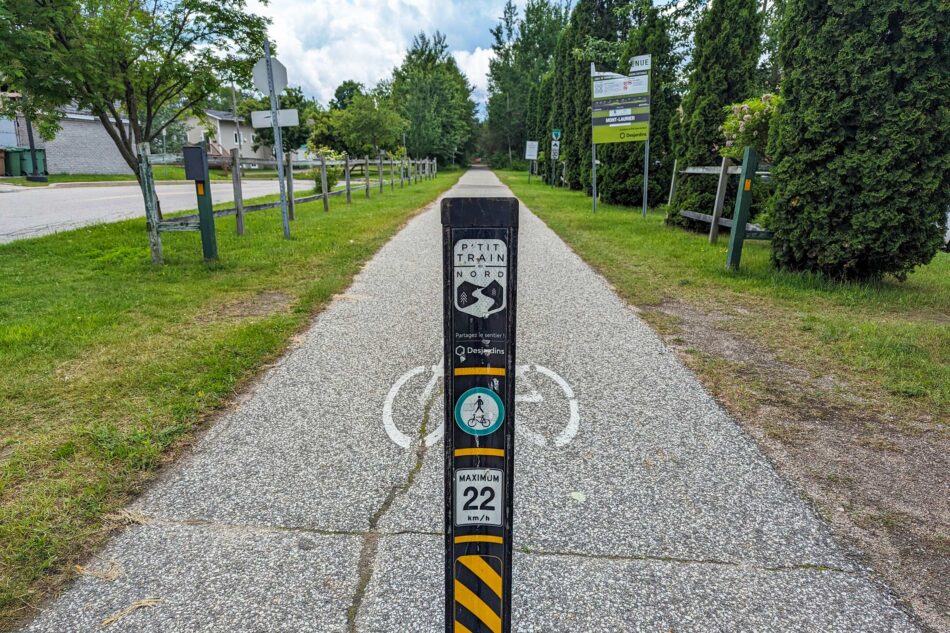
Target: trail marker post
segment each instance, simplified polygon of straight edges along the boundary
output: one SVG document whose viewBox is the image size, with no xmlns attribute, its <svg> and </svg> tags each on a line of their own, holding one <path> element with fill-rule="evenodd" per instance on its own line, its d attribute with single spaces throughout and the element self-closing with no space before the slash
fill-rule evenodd
<svg viewBox="0 0 950 633">
<path fill-rule="evenodd" d="M 213 203 L 212 203 L 207 153 L 202 146 L 186 146 L 182 148 L 185 174 L 186 179 L 195 181 L 199 220 L 199 225 L 204 259 L 208 261 L 216 260 L 218 256 L 214 223 Z"/>
<path fill-rule="evenodd" d="M 447 198 L 442 201 L 444 295 L 445 473 L 445 596 L 446 631 L 511 631 L 512 511 L 515 405 L 516 294 L 518 223 L 518 201 L 514 198 Z"/>
<path fill-rule="evenodd" d="M 759 159 L 757 152 L 750 145 L 744 148 L 743 161 L 740 176 L 740 186 L 734 209 L 733 220 L 727 254 L 727 268 L 731 270 L 738 270 L 741 259 L 742 250 L 746 234 L 746 225 L 749 219 L 749 213 L 752 197 L 752 190 L 753 180 L 758 169 Z"/>
</svg>

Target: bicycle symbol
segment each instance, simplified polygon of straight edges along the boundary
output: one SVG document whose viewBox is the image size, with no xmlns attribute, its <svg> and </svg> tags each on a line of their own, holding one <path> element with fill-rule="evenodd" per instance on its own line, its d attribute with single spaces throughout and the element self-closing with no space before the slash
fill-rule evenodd
<svg viewBox="0 0 950 633">
<path fill-rule="evenodd" d="M 556 447 L 564 447 L 573 440 L 580 427 L 579 405 L 571 386 L 557 373 L 541 365 L 518 365 L 516 369 L 516 391 L 515 402 L 523 405 L 516 410 L 516 433 L 540 447 L 546 447 L 552 444 Z M 424 407 L 430 402 L 437 387 L 443 379 L 443 366 L 441 362 L 431 366 L 417 366 L 406 372 L 395 381 L 385 399 L 382 413 L 384 429 L 392 441 L 400 447 L 409 449 L 414 440 L 398 428 L 394 418 L 395 402 L 404 388 L 414 389 L 410 384 L 428 371 L 430 377 L 416 400 L 418 405 Z M 567 402 L 567 421 L 550 441 L 547 436 L 532 429 L 525 423 L 525 416 L 518 413 L 526 405 L 543 404 L 545 389 L 537 389 L 534 384 L 539 377 L 554 384 L 556 397 L 563 395 Z M 486 404 L 483 400 L 480 411 L 478 401 L 473 401 L 472 411 L 465 413 L 464 422 L 469 428 L 480 430 L 490 428 L 494 422 L 490 411 L 486 411 Z M 440 418 L 437 426 L 422 439 L 426 446 L 432 446 L 443 438 L 444 420 Z"/>
</svg>

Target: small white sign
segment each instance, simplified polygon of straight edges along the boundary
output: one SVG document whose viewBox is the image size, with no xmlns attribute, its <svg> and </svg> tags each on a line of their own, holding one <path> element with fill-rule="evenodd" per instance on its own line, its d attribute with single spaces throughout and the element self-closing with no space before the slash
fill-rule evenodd
<svg viewBox="0 0 950 633">
<path fill-rule="evenodd" d="M 269 94 L 269 89 L 267 77 L 266 58 L 261 58 L 256 63 L 252 70 L 252 75 L 254 84 L 264 95 Z M 287 70 L 285 66 L 275 58 L 271 59 L 274 88 L 276 94 L 281 93 L 287 86 Z"/>
<path fill-rule="evenodd" d="M 294 127 L 299 125 L 299 115 L 297 109 L 287 109 L 283 110 L 278 110 L 278 122 L 280 127 Z M 264 111 L 255 111 L 251 112 L 252 128 L 268 128 L 272 127 L 271 110 Z"/>
<path fill-rule="evenodd" d="M 636 56 L 630 59 L 630 72 L 632 73 L 638 71 L 647 71 L 651 69 L 652 57 L 649 53 L 645 55 Z"/>
<path fill-rule="evenodd" d="M 552 141 L 551 146 L 551 160 L 557 160 L 559 157 L 560 145 L 560 141 Z"/>
<path fill-rule="evenodd" d="M 455 496 L 455 525 L 480 525 L 501 526 L 503 522 L 504 494 L 504 471 L 500 469 L 486 468 L 482 469 L 456 469 Z"/>
<path fill-rule="evenodd" d="M 525 160 L 537 160 L 538 156 L 538 151 L 539 141 L 526 141 Z"/>
</svg>

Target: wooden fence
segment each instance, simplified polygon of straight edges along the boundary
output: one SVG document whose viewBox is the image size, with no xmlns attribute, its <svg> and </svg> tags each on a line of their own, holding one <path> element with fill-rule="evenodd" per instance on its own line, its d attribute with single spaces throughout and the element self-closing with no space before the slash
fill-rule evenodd
<svg viewBox="0 0 950 633">
<path fill-rule="evenodd" d="M 285 157 L 285 184 L 289 219 L 293 220 L 297 204 L 322 199 L 324 212 L 329 212 L 329 198 L 345 195 L 347 204 L 351 204 L 353 191 L 363 191 L 366 198 L 370 198 L 373 187 L 382 193 L 387 183 L 391 191 L 395 189 L 397 179 L 400 187 L 434 178 L 438 172 L 437 160 L 429 158 L 420 159 L 398 158 L 381 154 L 373 159 L 368 156 L 357 158 L 345 156 L 343 160 L 326 160 L 322 157 L 312 160 L 295 160 L 289 152 Z M 165 219 L 160 217 L 160 204 L 154 184 L 153 166 L 159 164 L 180 166 L 184 164 L 181 156 L 151 156 L 148 143 L 138 145 L 141 183 L 145 199 L 147 225 L 153 262 L 162 263 L 161 232 L 199 231 L 199 216 L 196 214 Z M 280 201 L 248 205 L 244 203 L 242 182 L 245 169 L 277 168 L 277 160 L 238 158 L 238 149 L 233 149 L 229 157 L 209 156 L 208 167 L 230 170 L 235 206 L 213 212 L 213 218 L 235 215 L 237 235 L 244 235 L 244 213 L 281 207 Z M 312 169 L 311 174 L 319 192 L 297 198 L 294 190 L 295 178 L 294 170 L 299 168 Z M 343 167 L 344 182 L 328 183 L 328 168 Z"/>
<path fill-rule="evenodd" d="M 370 197 L 372 189 L 377 188 L 381 194 L 387 185 L 394 191 L 397 181 L 400 188 L 435 177 L 438 172 L 437 159 L 426 159 L 397 158 L 380 154 L 375 160 L 367 156 L 360 158 L 346 157 L 342 160 L 296 160 L 288 153 L 285 163 L 285 183 L 290 220 L 295 218 L 296 205 L 322 199 L 324 211 L 329 212 L 329 198 L 345 195 L 347 204 L 351 204 L 353 192 L 363 191 L 366 198 Z M 244 235 L 244 213 L 281 207 L 279 201 L 248 205 L 244 204 L 243 193 L 244 169 L 277 168 L 277 160 L 242 158 L 238 163 L 237 156 L 238 149 L 233 149 L 229 158 L 209 157 L 209 168 L 230 170 L 234 195 L 234 206 L 213 212 L 215 217 L 237 216 L 237 235 Z M 319 183 L 319 192 L 299 197 L 295 193 L 295 181 L 300 175 L 293 173 L 302 169 L 313 169 L 314 181 Z M 198 215 L 188 215 L 160 221 L 159 231 L 192 230 L 192 226 L 197 224 Z M 343 182 L 328 183 L 327 170 L 334 167 L 343 167 Z"/>
</svg>

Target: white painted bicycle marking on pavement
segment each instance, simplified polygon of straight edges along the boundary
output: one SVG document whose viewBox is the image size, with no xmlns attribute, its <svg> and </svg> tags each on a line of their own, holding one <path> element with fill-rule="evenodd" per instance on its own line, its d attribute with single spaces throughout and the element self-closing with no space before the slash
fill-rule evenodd
<svg viewBox="0 0 950 633">
<path fill-rule="evenodd" d="M 527 404 L 540 404 L 544 402 L 544 396 L 531 382 L 530 373 L 537 373 L 551 380 L 561 391 L 568 403 L 568 419 L 562 430 L 553 438 L 553 445 L 558 448 L 568 445 L 578 433 L 580 424 L 579 403 L 570 384 L 562 377 L 554 371 L 541 365 L 520 365 L 516 367 L 517 388 L 523 390 L 515 394 L 515 402 Z M 396 424 L 394 416 L 395 402 L 401 391 L 414 379 L 427 371 L 431 372 L 429 378 L 417 399 L 418 404 L 424 407 L 429 402 L 436 387 L 443 379 L 443 363 L 430 366 L 419 366 L 412 368 L 399 377 L 391 387 L 384 401 L 382 414 L 384 430 L 395 444 L 406 449 L 410 448 L 414 439 L 400 430 Z M 538 446 L 546 447 L 550 444 L 548 438 L 526 426 L 516 410 L 516 432 Z M 442 440 L 444 430 L 444 420 L 440 418 L 437 427 L 427 434 L 423 441 L 428 448 Z"/>
</svg>

